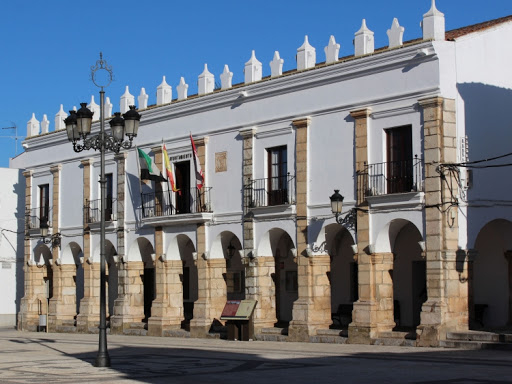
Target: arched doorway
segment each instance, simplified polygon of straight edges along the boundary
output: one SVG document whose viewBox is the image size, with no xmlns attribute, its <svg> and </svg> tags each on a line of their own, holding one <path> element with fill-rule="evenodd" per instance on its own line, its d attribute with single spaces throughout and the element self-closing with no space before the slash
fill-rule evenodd
<svg viewBox="0 0 512 384">
<path fill-rule="evenodd" d="M 190 322 L 193 318 L 194 304 L 198 298 L 198 271 L 196 263 L 194 259 L 197 255 L 193 242 L 188 236 L 181 234 L 177 236 L 177 243 L 182 264 L 182 270 L 180 274 L 180 278 L 182 285 L 182 289 L 183 309 L 184 319 L 182 322 L 182 328 L 186 330 L 190 330 Z"/>
<path fill-rule="evenodd" d="M 73 274 L 71 282 L 73 283 L 73 287 L 69 286 L 65 287 L 66 291 L 74 287 L 75 295 L 76 315 L 80 314 L 80 302 L 84 296 L 84 270 L 82 265 L 83 261 L 83 253 L 81 248 L 77 242 L 72 242 L 63 247 L 62 256 L 62 266 L 73 266 L 74 268 Z"/>
<path fill-rule="evenodd" d="M 389 226 L 389 238 L 391 243 L 394 258 L 392 271 L 394 319 L 396 325 L 394 330 L 411 331 L 415 329 L 420 323 L 420 317 L 422 305 L 427 299 L 426 276 L 426 262 L 423 256 L 420 244 L 423 240 L 419 231 L 414 224 L 406 220 L 399 219 L 391 222 Z"/>
<path fill-rule="evenodd" d="M 342 329 L 346 329 L 352 320 L 353 303 L 358 300 L 358 273 L 357 260 L 354 259 L 354 252 L 353 248 L 354 242 L 353 237 L 347 229 L 337 224 L 331 224 L 326 229 L 326 238 L 327 246 L 331 260 L 331 266 L 329 274 L 329 278 L 331 289 L 331 312 L 333 316 L 331 328 Z"/>
<path fill-rule="evenodd" d="M 275 289 L 276 323 L 276 327 L 283 328 L 287 328 L 292 318 L 293 304 L 298 298 L 298 275 L 294 243 L 288 233 L 281 229 L 275 228 L 269 231 L 269 240 L 275 264 L 274 273 L 271 274 Z"/>
<path fill-rule="evenodd" d="M 129 259 L 129 262 L 143 262 L 139 270 L 140 282 L 142 289 L 142 296 L 144 317 L 142 322 L 147 322 L 151 315 L 151 309 L 152 303 L 156 296 L 155 264 L 153 259 L 155 256 L 153 247 L 150 241 L 142 236 L 136 239 L 136 245 L 132 248 Z"/>
<path fill-rule="evenodd" d="M 475 242 L 475 248 L 477 253 L 473 262 L 473 278 L 470 282 L 473 293 L 474 317 L 470 323 L 471 328 L 500 328 L 512 323 L 511 305 L 512 267 L 512 222 L 502 219 L 497 219 L 486 224 L 480 231 Z"/>
<path fill-rule="evenodd" d="M 39 315 L 47 315 L 49 308 L 49 301 L 53 296 L 53 289 L 54 285 L 52 265 L 52 254 L 49 248 L 46 245 L 40 244 L 34 249 L 34 261 L 38 268 L 38 273 L 34 274 L 34 278 L 32 282 L 33 287 L 33 291 L 39 302 Z"/>
<path fill-rule="evenodd" d="M 240 240 L 231 232 L 226 231 L 219 234 L 220 242 L 226 263 L 226 272 L 225 276 L 226 286 L 226 300 L 245 300 L 245 268 L 242 262 L 242 259 L 239 252 L 242 248 Z"/>
</svg>

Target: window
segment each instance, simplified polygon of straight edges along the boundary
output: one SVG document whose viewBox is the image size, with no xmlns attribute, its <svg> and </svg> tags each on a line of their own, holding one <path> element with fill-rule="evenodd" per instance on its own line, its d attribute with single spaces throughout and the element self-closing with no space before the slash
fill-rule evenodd
<svg viewBox="0 0 512 384">
<path fill-rule="evenodd" d="M 113 212 L 113 173 L 109 173 L 105 175 L 106 179 L 106 198 L 105 217 L 105 221 L 112 221 L 113 217 L 112 218 Z"/>
<path fill-rule="evenodd" d="M 175 163 L 175 168 L 176 186 L 179 190 L 179 192 L 174 194 L 176 201 L 176 213 L 179 214 L 187 213 L 191 213 L 191 202 L 190 171 L 190 161 L 184 161 Z"/>
<path fill-rule="evenodd" d="M 409 192 L 413 189 L 413 172 L 412 139 L 411 126 L 405 126 L 386 130 L 387 152 L 387 194 Z"/>
<path fill-rule="evenodd" d="M 39 215 L 40 225 L 48 225 L 49 223 L 49 184 L 39 185 Z"/>
<path fill-rule="evenodd" d="M 267 187 L 268 199 L 268 205 L 273 205 L 288 204 L 288 181 L 287 158 L 287 146 L 281 146 L 283 147 L 278 147 L 267 149 L 268 165 L 268 183 Z"/>
</svg>

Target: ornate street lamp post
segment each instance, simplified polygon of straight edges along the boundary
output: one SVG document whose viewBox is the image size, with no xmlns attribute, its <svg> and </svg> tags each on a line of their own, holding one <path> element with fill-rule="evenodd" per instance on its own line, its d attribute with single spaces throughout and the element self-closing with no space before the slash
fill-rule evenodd
<svg viewBox="0 0 512 384">
<path fill-rule="evenodd" d="M 135 106 L 130 106 L 130 110 L 121 117 L 121 113 L 115 113 L 115 117 L 110 122 L 112 135 L 105 134 L 104 124 L 104 88 L 111 84 L 113 77 L 112 69 L 102 57 L 102 52 L 99 59 L 91 69 L 91 78 L 94 84 L 100 88 L 100 133 L 90 137 L 93 113 L 86 107 L 87 103 L 81 103 L 81 108 L 77 111 L 70 111 L 70 115 L 64 120 L 69 140 L 73 143 L 73 148 L 75 152 L 92 149 L 100 151 L 100 184 L 101 188 L 100 215 L 100 306 L 99 345 L 98 353 L 95 362 L 96 367 L 110 367 L 110 362 L 107 346 L 106 325 L 106 272 L 105 249 L 105 217 L 106 199 L 105 152 L 109 150 L 119 154 L 121 148 L 129 149 L 132 145 L 133 138 L 137 136 L 138 129 L 141 116 L 136 110 Z M 124 140 L 125 133 L 129 140 Z M 81 138 L 83 143 L 78 143 Z"/>
</svg>

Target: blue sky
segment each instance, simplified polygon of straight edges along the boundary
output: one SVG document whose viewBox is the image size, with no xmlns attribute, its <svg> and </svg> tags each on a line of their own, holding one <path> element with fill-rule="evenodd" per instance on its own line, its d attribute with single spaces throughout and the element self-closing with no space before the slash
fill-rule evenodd
<svg viewBox="0 0 512 384">
<path fill-rule="evenodd" d="M 386 32 L 395 16 L 405 28 L 404 41 L 421 37 L 420 23 L 423 14 L 429 10 L 431 0 L 304 1 L 262 0 L 253 2 L 228 0 L 210 1 L 174 1 L 170 0 L 124 1 L 86 1 L 8 1 L 2 4 L 0 79 L 0 128 L 18 126 L 18 154 L 22 152 L 21 142 L 26 134 L 26 124 L 34 112 L 40 122 L 46 113 L 50 122 L 50 131 L 54 130 L 54 117 L 62 103 L 66 112 L 81 102 L 89 102 L 92 94 L 99 103 L 98 89 L 90 82 L 90 67 L 95 64 L 101 51 L 114 72 L 115 80 L 105 91 L 114 105 L 114 111 L 119 110 L 119 99 L 127 84 L 135 97 L 144 86 L 149 96 L 149 105 L 156 103 L 156 89 L 165 74 L 176 98 L 176 87 L 182 75 L 189 85 L 189 95 L 196 93 L 198 76 L 206 63 L 218 82 L 226 63 L 234 74 L 233 84 L 243 82 L 243 64 L 249 60 L 252 49 L 263 64 L 263 77 L 270 74 L 269 63 L 277 49 L 284 60 L 284 70 L 295 68 L 296 49 L 303 44 L 305 34 L 317 52 L 317 63 L 326 60 L 323 50 L 332 34 L 341 46 L 340 57 L 353 54 L 352 40 L 363 19 L 375 34 L 376 48 L 387 45 Z M 512 0 L 437 0 L 437 8 L 445 14 L 448 30 L 512 14 Z M 0 129 L 0 167 L 6 167 L 15 153 L 14 130 Z"/>
</svg>

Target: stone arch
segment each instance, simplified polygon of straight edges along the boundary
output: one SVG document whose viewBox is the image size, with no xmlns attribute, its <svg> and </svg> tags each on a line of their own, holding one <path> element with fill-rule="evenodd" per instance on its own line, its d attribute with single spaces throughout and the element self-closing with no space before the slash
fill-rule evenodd
<svg viewBox="0 0 512 384">
<path fill-rule="evenodd" d="M 397 236 L 405 225 L 413 225 L 421 235 L 421 230 L 417 228 L 415 224 L 405 219 L 395 219 L 388 222 L 379 232 L 374 245 L 374 253 L 388 253 L 392 252 Z"/>
<path fill-rule="evenodd" d="M 270 271 L 271 278 L 273 285 L 269 291 L 273 297 L 275 305 L 275 312 L 277 320 L 276 325 L 279 327 L 287 327 L 292 318 L 293 304 L 298 298 L 298 276 L 295 244 L 292 238 L 287 232 L 280 228 L 272 228 L 263 236 L 258 247 L 257 253 L 257 257 L 269 255 L 273 256 L 274 260 L 273 271 Z"/>
<path fill-rule="evenodd" d="M 52 253 L 49 247 L 44 244 L 40 243 L 35 246 L 33 253 L 33 260 L 37 267 L 37 268 L 33 270 L 31 285 L 32 283 L 32 288 L 35 295 L 41 304 L 40 313 L 48 313 L 48 308 L 49 300 L 53 297 L 54 283 L 53 271 L 52 266 L 53 262 L 52 257 Z"/>
<path fill-rule="evenodd" d="M 135 268 L 137 268 L 140 279 L 131 282 L 132 284 L 136 284 L 139 288 L 134 290 L 138 292 L 136 302 L 143 303 L 144 318 L 143 321 L 147 322 L 151 315 L 151 311 L 152 303 L 156 296 L 155 256 L 155 252 L 152 244 L 146 237 L 139 237 L 133 241 L 128 254 L 128 263 L 134 264 Z"/>
<path fill-rule="evenodd" d="M 183 329 L 190 330 L 190 322 L 193 318 L 194 304 L 198 298 L 198 272 L 196 258 L 198 257 L 194 243 L 190 237 L 184 234 L 178 234 L 171 240 L 167 249 L 167 259 L 174 262 L 181 261 L 181 266 L 176 268 L 175 273 L 178 273 L 181 285 L 181 298 L 179 298 L 183 306 L 183 319 L 181 325 Z"/>
<path fill-rule="evenodd" d="M 485 224 L 479 232 L 475 241 L 475 249 L 477 253 L 473 262 L 473 275 L 470 281 L 475 313 L 472 323 L 472 328 L 481 327 L 492 328 L 506 326 L 512 319 L 512 298 L 510 292 L 512 285 L 512 222 L 504 219 L 496 219 Z"/>
<path fill-rule="evenodd" d="M 358 300 L 358 275 L 357 258 L 354 258 L 354 251 L 352 247 L 355 243 L 351 233 L 344 227 L 338 224 L 332 224 L 327 226 L 325 231 L 326 245 L 331 259 L 330 270 L 328 274 L 331 290 L 331 312 L 336 314 L 333 318 L 332 328 L 347 328 L 352 319 L 352 315 L 353 303 Z"/>
<path fill-rule="evenodd" d="M 395 329 L 410 330 L 415 329 L 420 323 L 420 317 L 422 304 L 427 300 L 426 275 L 426 263 L 420 243 L 423 239 L 421 234 L 417 227 L 411 222 L 403 219 L 392 220 L 387 226 L 388 230 L 389 245 L 393 254 L 393 269 L 391 272 L 393 287 L 393 294 L 394 320 L 396 325 Z"/>
<path fill-rule="evenodd" d="M 210 252 L 210 258 L 215 259 L 224 258 L 225 262 L 224 278 L 226 286 L 226 292 L 224 298 L 228 300 L 241 300 L 245 299 L 245 268 L 243 264 L 241 256 L 239 252 L 242 248 L 241 242 L 235 234 L 230 231 L 222 231 L 213 242 Z"/>
<path fill-rule="evenodd" d="M 119 287 L 118 289 L 119 274 L 117 262 L 117 252 L 114 246 L 110 241 L 106 239 L 105 242 L 105 257 L 107 280 L 107 308 L 108 316 L 113 315 L 114 311 L 114 305 L 115 301 L 118 297 Z M 93 263 L 100 263 L 100 255 L 101 251 L 99 243 L 93 253 Z"/>
<path fill-rule="evenodd" d="M 83 261 L 83 252 L 79 244 L 75 242 L 71 242 L 63 246 L 61 261 L 63 265 L 75 265 L 75 269 L 72 281 L 74 283 L 76 306 L 76 313 L 79 314 L 80 302 L 84 296 L 84 270 L 82 265 Z M 71 287 L 65 287 L 68 288 L 73 288 Z"/>
</svg>

